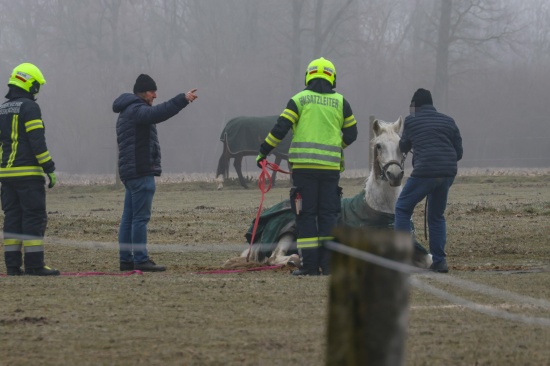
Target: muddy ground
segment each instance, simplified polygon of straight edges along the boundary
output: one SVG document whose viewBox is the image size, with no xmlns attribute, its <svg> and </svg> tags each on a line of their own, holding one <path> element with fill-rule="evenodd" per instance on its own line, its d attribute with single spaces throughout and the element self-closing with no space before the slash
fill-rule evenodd
<svg viewBox="0 0 550 366">
<path fill-rule="evenodd" d="M 289 269 L 231 274 L 199 275 L 200 271 L 219 269 L 224 261 L 239 254 L 245 247 L 244 235 L 255 215 L 261 195 L 257 189 L 244 190 L 232 181 L 220 192 L 214 183 L 198 182 L 158 185 L 149 234 L 149 249 L 154 260 L 169 267 L 167 272 L 145 275 L 41 278 L 31 277 L 0 277 L 0 365 L 146 365 L 322 365 L 325 359 L 328 278 L 290 278 Z M 451 191 L 447 213 L 448 227 L 448 260 L 452 276 L 550 302 L 549 242 L 550 176 L 528 177 L 478 177 L 458 177 Z M 506 320 L 479 313 L 413 288 L 411 294 L 406 360 L 409 365 L 550 365 L 550 327 Z M 105 185 L 85 186 L 61 185 L 48 192 L 47 264 L 66 272 L 98 272 L 119 273 L 116 240 L 124 193 L 123 189 Z M 454 294 L 509 313 L 548 318 L 548 309 L 508 297 L 498 298 L 424 278 L 419 278 Z M 284 180 L 266 195 L 265 208 L 286 197 L 289 186 Z M 361 189 L 364 179 L 344 179 L 342 184 L 346 196 L 352 196 Z M 423 207 L 418 207 L 414 217 L 419 239 L 423 242 Z M 6 273 L 2 262 L 0 273 Z"/>
</svg>

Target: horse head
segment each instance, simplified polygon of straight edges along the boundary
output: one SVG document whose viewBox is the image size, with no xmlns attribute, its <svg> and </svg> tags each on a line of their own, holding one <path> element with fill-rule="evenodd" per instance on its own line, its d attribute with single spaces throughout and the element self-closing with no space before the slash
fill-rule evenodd
<svg viewBox="0 0 550 366">
<path fill-rule="evenodd" d="M 392 123 L 376 119 L 373 124 L 374 137 L 371 141 L 371 150 L 373 153 L 373 170 L 375 179 L 386 180 L 390 186 L 395 187 L 400 186 L 404 173 L 404 166 L 405 156 L 399 148 L 400 133 L 403 125 L 403 120 L 400 116 L 397 121 Z"/>
</svg>

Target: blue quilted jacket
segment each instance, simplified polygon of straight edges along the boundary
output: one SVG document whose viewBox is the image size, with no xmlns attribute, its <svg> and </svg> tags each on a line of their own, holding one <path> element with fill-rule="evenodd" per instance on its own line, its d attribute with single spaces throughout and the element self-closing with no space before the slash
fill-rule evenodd
<svg viewBox="0 0 550 366">
<path fill-rule="evenodd" d="M 429 178 L 446 177 L 454 177 L 457 173 L 457 161 L 461 160 L 463 153 L 462 140 L 459 129 L 452 118 L 442 113 L 440 113 L 431 105 L 424 105 L 416 109 L 416 112 L 406 117 L 404 124 L 404 128 L 399 145 L 402 152 L 407 153 L 412 149 L 413 153 L 413 170 L 410 176 L 417 177 Z"/>
<path fill-rule="evenodd" d="M 124 93 L 113 102 L 113 111 L 119 114 L 116 126 L 117 138 L 119 152 L 118 165 L 120 177 L 123 182 L 127 180 L 151 175 L 160 176 L 161 172 L 161 153 L 156 124 L 164 121 L 174 116 L 189 103 L 183 93 L 165 102 L 152 107 L 133 93 Z"/>
</svg>

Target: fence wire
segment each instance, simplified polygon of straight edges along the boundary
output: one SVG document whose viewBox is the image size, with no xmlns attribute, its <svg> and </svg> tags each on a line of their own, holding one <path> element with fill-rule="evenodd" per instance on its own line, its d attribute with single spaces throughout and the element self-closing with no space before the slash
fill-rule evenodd
<svg viewBox="0 0 550 366">
<path fill-rule="evenodd" d="M 412 285 L 423 291 L 450 302 L 464 307 L 471 310 L 490 316 L 532 325 L 545 326 L 550 326 L 550 319 L 510 313 L 488 305 L 479 304 L 455 295 L 431 285 L 419 279 L 418 277 L 425 277 L 457 286 L 472 291 L 499 298 L 507 301 L 511 300 L 523 304 L 528 304 L 543 309 L 550 310 L 550 302 L 546 300 L 534 298 L 476 283 L 440 273 L 435 273 L 428 270 L 416 268 L 410 265 L 389 260 L 333 241 L 329 241 L 324 243 L 328 249 L 380 266 L 393 270 L 408 274 L 418 274 L 410 279 Z"/>
<path fill-rule="evenodd" d="M 550 310 L 550 301 L 527 296 L 462 279 L 456 277 L 419 268 L 403 263 L 397 262 L 332 241 L 324 242 L 326 248 L 370 263 L 407 274 L 416 276 L 410 278 L 411 284 L 421 290 L 459 306 L 490 316 L 532 325 L 545 326 L 550 326 L 550 319 L 510 313 L 488 305 L 479 304 L 455 295 L 431 285 L 420 279 L 424 277 L 485 295 L 508 301 L 514 301 L 522 305 L 529 305 L 541 309 Z M 149 244 L 146 249 L 150 252 L 194 252 L 233 251 L 240 253 L 247 248 L 247 244 L 224 243 L 206 244 L 190 244 L 181 243 L 177 244 Z M 77 241 L 55 237 L 45 237 L 46 242 L 67 246 L 92 249 L 119 250 L 120 243 L 92 241 Z M 19 235 L 12 235 L 23 240 L 29 238 Z"/>
</svg>

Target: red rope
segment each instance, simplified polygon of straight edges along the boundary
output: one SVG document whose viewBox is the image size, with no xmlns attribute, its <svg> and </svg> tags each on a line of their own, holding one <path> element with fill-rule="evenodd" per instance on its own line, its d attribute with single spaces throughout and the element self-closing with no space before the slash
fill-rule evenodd
<svg viewBox="0 0 550 366">
<path fill-rule="evenodd" d="M 262 210 L 263 203 L 265 198 L 265 194 L 271 189 L 272 185 L 272 179 L 267 168 L 268 168 L 275 172 L 280 172 L 286 174 L 290 174 L 290 172 L 281 169 L 277 164 L 269 162 L 265 159 L 259 162 L 261 166 L 261 171 L 258 182 L 258 186 L 261 192 L 261 198 L 259 206 L 254 224 L 251 238 L 249 248 L 246 259 L 248 263 L 251 251 L 254 240 L 260 217 Z M 266 187 L 266 181 L 268 182 Z"/>
<path fill-rule="evenodd" d="M 268 162 L 266 159 L 266 164 L 271 170 L 275 172 L 279 172 L 285 174 L 292 174 L 290 173 L 292 172 L 281 169 L 279 165 L 274 163 Z"/>
</svg>

